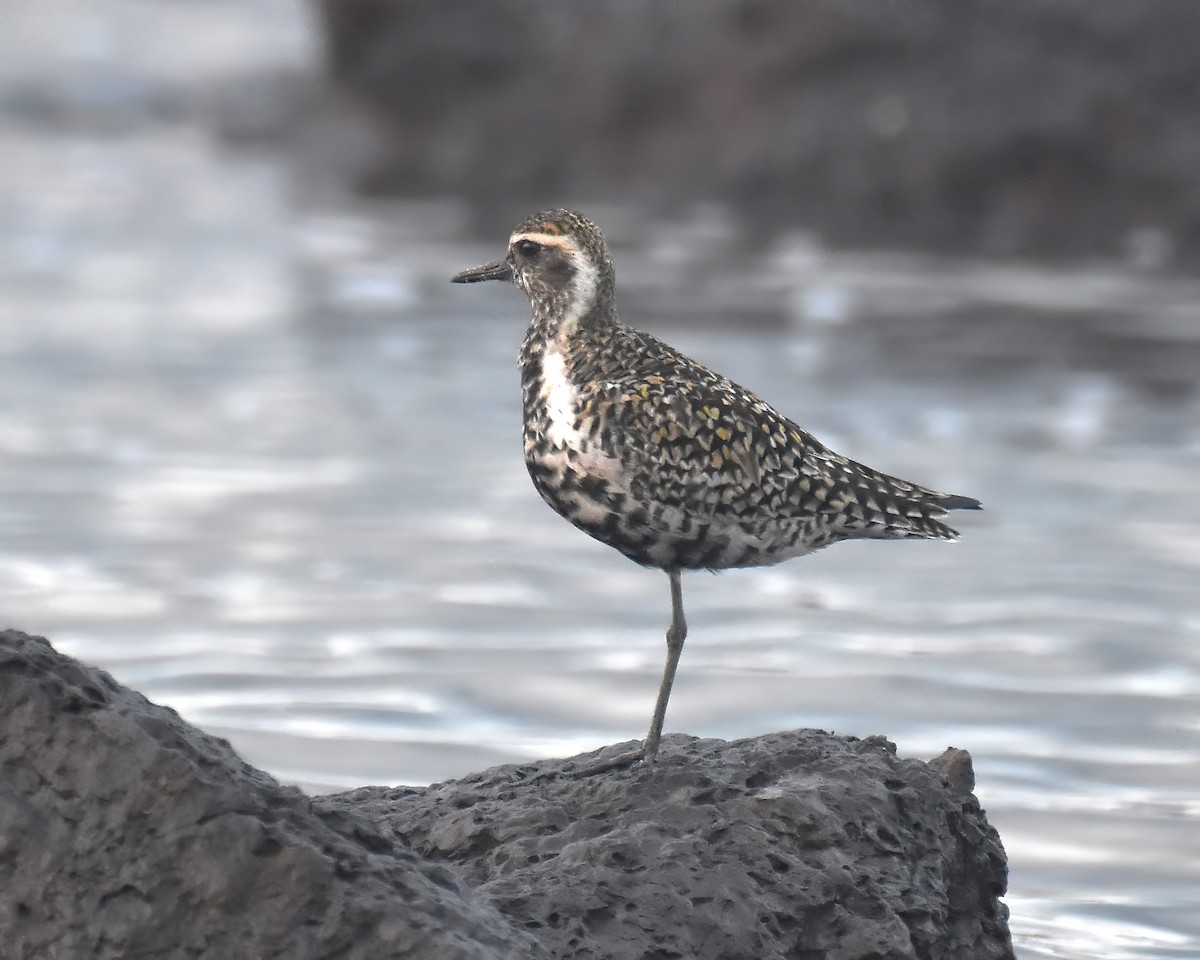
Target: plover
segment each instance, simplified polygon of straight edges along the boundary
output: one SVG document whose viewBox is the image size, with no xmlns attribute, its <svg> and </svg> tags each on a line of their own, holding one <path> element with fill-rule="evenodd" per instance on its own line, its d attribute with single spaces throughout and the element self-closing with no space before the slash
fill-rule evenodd
<svg viewBox="0 0 1200 960">
<path fill-rule="evenodd" d="M 674 677 L 687 633 L 681 585 L 681 571 L 772 565 L 848 538 L 957 538 L 957 532 L 940 519 L 951 509 L 979 509 L 977 499 L 944 493 L 887 475 L 838 454 L 748 390 L 617 318 L 614 264 L 601 229 L 578 212 L 555 208 L 527 218 L 512 232 L 504 259 L 457 274 L 452 282 L 510 281 L 529 297 L 533 315 L 520 351 L 525 459 L 534 486 L 545 501 L 573 525 L 641 565 L 663 569 L 669 580 L 672 616 L 666 635 L 667 655 L 655 709 L 640 757 L 647 763 L 655 760 Z"/>
</svg>

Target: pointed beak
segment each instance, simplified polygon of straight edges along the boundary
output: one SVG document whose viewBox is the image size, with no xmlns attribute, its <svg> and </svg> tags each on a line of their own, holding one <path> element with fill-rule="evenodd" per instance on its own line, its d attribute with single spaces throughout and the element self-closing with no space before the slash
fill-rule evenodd
<svg viewBox="0 0 1200 960">
<path fill-rule="evenodd" d="M 459 273 L 451 278 L 451 282 L 458 283 L 471 283 L 492 280 L 499 280 L 510 281 L 512 277 L 512 270 L 506 261 L 501 260 L 494 263 L 469 269 Z"/>
</svg>

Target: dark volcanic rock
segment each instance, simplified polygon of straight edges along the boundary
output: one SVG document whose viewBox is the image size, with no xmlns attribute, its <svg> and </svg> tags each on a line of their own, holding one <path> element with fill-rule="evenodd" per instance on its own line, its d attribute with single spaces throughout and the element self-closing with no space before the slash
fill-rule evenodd
<svg viewBox="0 0 1200 960">
<path fill-rule="evenodd" d="M 933 764 L 896 758 L 892 744 L 880 738 L 861 741 L 805 729 L 730 743 L 675 735 L 665 738 L 659 766 L 649 771 L 636 767 L 595 777 L 570 777 L 572 760 L 503 767 L 422 790 L 367 788 L 316 801 L 327 809 L 377 821 L 433 861 L 454 866 L 474 890 L 527 928 L 537 930 L 555 956 L 600 960 L 774 958 L 973 960 L 1011 957 L 1003 895 L 1007 875 L 1002 847 L 973 797 L 969 755 L 953 749 Z"/>
<path fill-rule="evenodd" d="M 168 960 L 199 957 L 208 960 L 443 958 L 452 960 L 547 957 L 531 939 L 477 899 L 446 868 L 429 863 L 403 843 L 373 843 L 371 830 L 350 838 L 321 823 L 309 798 L 241 762 L 227 743 L 189 726 L 174 713 L 117 684 L 108 674 L 62 656 L 41 639 L 7 630 L 0 633 L 0 940 L 4 960 Z"/>
<path fill-rule="evenodd" d="M 373 186 L 406 195 L 467 194 L 482 203 L 506 203 L 506 217 L 529 204 L 615 202 L 633 204 L 719 201 L 743 212 L 758 227 L 785 224 L 814 228 L 836 243 L 900 245 L 1006 253 L 1111 254 L 1142 245 L 1165 245 L 1195 263 L 1200 257 L 1200 125 L 1188 122 L 1200 101 L 1200 71 L 1195 68 L 1200 6 L 1195 0 L 933 0 L 917 4 L 877 0 L 697 0 L 633 4 L 611 0 L 572 4 L 509 0 L 321 0 L 332 74 L 373 111 L 387 137 Z"/>
<path fill-rule="evenodd" d="M 1004 905 L 1005 855 L 973 796 L 969 756 L 954 750 L 930 764 L 896 758 L 891 744 L 802 730 L 733 743 L 669 737 L 658 767 L 581 773 L 598 755 L 501 768 L 427 788 L 366 788 L 335 796 L 310 799 L 240 762 L 225 742 L 206 735 L 98 671 L 55 653 L 45 641 L 11 631 L 0 634 L 0 884 L 0 936 L 4 957 L 175 958 L 633 958 L 853 960 L 1011 958 Z"/>
</svg>

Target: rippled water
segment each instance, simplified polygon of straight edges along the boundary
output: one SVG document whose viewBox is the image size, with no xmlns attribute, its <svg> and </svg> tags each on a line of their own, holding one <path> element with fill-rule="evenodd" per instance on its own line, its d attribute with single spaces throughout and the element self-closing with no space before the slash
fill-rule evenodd
<svg viewBox="0 0 1200 960">
<path fill-rule="evenodd" d="M 576 751 L 643 734 L 660 672 L 669 599 L 664 575 L 636 567 L 562 523 L 534 494 L 521 461 L 515 356 L 527 307 L 511 287 L 451 288 L 448 274 L 499 254 L 504 237 L 473 237 L 454 202 L 365 206 L 346 197 L 300 195 L 281 156 L 225 148 L 196 113 L 97 130 L 75 122 L 31 122 L 10 95 L 0 138 L 10 174 L 0 180 L 0 608 L 4 623 L 40 633 L 232 742 L 249 761 L 314 790 L 443 779 L 503 761 Z M 894 739 L 903 753 L 928 757 L 953 744 L 972 751 L 982 799 L 1010 854 L 1012 923 L 1022 957 L 1151 958 L 1200 957 L 1200 425 L 1200 282 L 1132 275 L 1114 267 L 1060 269 L 829 253 L 801 235 L 749 250 L 714 209 L 674 224 L 647 223 L 625 210 L 594 210 L 615 241 L 626 315 L 753 388 L 840 450 L 890 472 L 983 499 L 986 513 L 960 516 L 960 543 L 849 543 L 780 567 L 685 578 L 690 628 L 667 728 L 728 739 L 801 724 Z M 228 5 L 213 47 L 280 14 L 280 4 Z M 156 88 L 133 65 L 123 96 Z"/>
</svg>

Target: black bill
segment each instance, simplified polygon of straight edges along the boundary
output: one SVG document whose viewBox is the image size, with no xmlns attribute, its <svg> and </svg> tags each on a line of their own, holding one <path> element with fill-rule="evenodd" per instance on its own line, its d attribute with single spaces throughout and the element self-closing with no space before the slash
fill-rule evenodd
<svg viewBox="0 0 1200 960">
<path fill-rule="evenodd" d="M 451 282 L 458 283 L 470 283 L 491 280 L 502 280 L 507 281 L 512 279 L 512 273 L 509 264 L 503 260 L 494 263 L 469 269 L 459 273 L 451 278 Z"/>
</svg>

